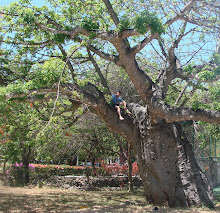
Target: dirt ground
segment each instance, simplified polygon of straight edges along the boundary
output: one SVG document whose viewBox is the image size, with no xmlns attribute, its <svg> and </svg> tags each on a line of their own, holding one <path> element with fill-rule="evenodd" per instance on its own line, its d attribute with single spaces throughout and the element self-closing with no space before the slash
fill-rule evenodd
<svg viewBox="0 0 220 213">
<path fill-rule="evenodd" d="M 158 207 L 158 211 L 154 209 L 155 207 L 151 205 L 148 205 L 144 199 L 143 191 L 138 191 L 130 193 L 126 191 L 82 191 L 74 189 L 69 190 L 45 188 L 31 187 L 19 188 L 21 187 L 8 187 L 0 186 L 0 212 L 7 213 L 15 212 L 28 213 L 45 213 L 49 212 L 62 213 L 66 212 L 67 213 L 82 212 L 91 213 L 100 212 L 104 213 L 111 212 L 142 212 L 149 213 L 147 212 L 170 213 L 206 213 L 211 212 L 215 213 L 220 212 L 220 203 L 218 203 L 215 209 L 211 210 L 207 208 L 199 208 L 177 209 L 171 209 L 167 207 Z"/>
</svg>

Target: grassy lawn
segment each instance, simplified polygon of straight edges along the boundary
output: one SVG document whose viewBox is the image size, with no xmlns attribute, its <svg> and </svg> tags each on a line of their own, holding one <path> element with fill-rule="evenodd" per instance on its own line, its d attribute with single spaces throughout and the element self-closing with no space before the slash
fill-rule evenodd
<svg viewBox="0 0 220 213">
<path fill-rule="evenodd" d="M 19 188 L 21 187 L 8 187 L 0 186 L 0 212 L 20 212 L 24 213 L 26 212 L 35 213 L 52 212 L 86 212 L 90 213 L 95 212 L 104 212 L 102 213 L 111 212 L 155 212 L 166 213 L 170 212 L 181 213 L 197 213 L 220 212 L 220 201 L 217 205 L 216 209 L 212 210 L 205 208 L 172 209 L 165 207 L 160 207 L 157 211 L 153 210 L 154 206 L 148 204 L 145 200 L 143 195 L 143 191 L 138 191 L 131 193 L 126 192 L 128 191 L 83 191 L 72 189 L 70 190 L 45 188 L 31 187 Z"/>
</svg>

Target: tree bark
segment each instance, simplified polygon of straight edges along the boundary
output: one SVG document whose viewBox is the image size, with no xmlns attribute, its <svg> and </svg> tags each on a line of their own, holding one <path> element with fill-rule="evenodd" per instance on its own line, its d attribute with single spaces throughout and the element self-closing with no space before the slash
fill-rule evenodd
<svg viewBox="0 0 220 213">
<path fill-rule="evenodd" d="M 132 153 L 131 144 L 128 144 L 128 161 L 127 159 L 128 163 L 128 190 L 129 192 L 133 191 L 133 187 L 132 174 L 132 164 L 131 157 Z"/>
<path fill-rule="evenodd" d="M 155 205 L 162 205 L 167 204 L 171 207 L 175 207 L 200 206 L 204 205 L 212 207 L 214 199 L 214 193 L 207 179 L 197 164 L 191 145 L 185 136 L 179 124 L 175 122 L 168 123 L 166 120 L 160 117 L 156 122 L 152 118 L 157 111 L 154 112 L 151 107 L 147 105 L 144 107 L 137 104 L 127 104 L 128 109 L 132 112 L 132 117 L 125 114 L 125 120 L 120 121 L 114 108 L 107 104 L 103 95 L 94 85 L 89 84 L 83 88 L 86 88 L 86 93 L 84 90 L 84 98 L 91 103 L 92 112 L 96 114 L 103 119 L 110 130 L 123 136 L 132 147 L 138 164 L 140 176 L 142 180 L 146 198 L 147 200 Z"/>
<path fill-rule="evenodd" d="M 142 180 L 146 198 L 149 202 L 155 205 L 163 205 L 167 203 L 171 207 L 182 206 L 180 207 L 193 206 L 199 206 L 204 205 L 212 207 L 213 205 L 214 196 L 213 191 L 207 179 L 197 164 L 190 144 L 182 132 L 181 127 L 178 123 L 168 123 L 164 120 L 155 125 L 151 124 L 149 115 L 147 111 L 137 112 L 143 115 L 139 117 L 139 126 L 141 130 L 141 136 L 132 143 L 133 148 L 137 161 L 141 178 Z"/>
<path fill-rule="evenodd" d="M 122 135 L 133 148 L 137 161 L 140 175 L 142 179 L 146 199 L 155 205 L 162 205 L 167 203 L 171 207 L 183 207 L 195 205 L 200 206 L 204 205 L 212 207 L 213 205 L 214 196 L 212 188 L 207 179 L 197 164 L 190 144 L 181 129 L 180 125 L 177 123 L 158 116 L 158 111 L 153 109 L 152 105 L 141 106 L 137 104 L 127 104 L 128 108 L 132 113 L 132 116 L 124 115 L 125 120 L 121 121 L 119 120 L 118 115 L 114 108 L 107 103 L 102 92 L 98 90 L 98 88 L 90 83 L 89 83 L 82 89 L 78 88 L 76 89 L 84 95 L 84 99 L 89 103 L 91 112 L 97 114 L 106 124 L 111 131 Z M 159 117 L 155 123 L 154 119 L 155 116 Z M 67 87 L 71 89 L 71 85 L 69 83 Z"/>
<path fill-rule="evenodd" d="M 5 159 L 3 163 L 3 177 L 6 173 L 6 164 L 8 160 Z"/>
<path fill-rule="evenodd" d="M 28 168 L 29 163 L 29 159 L 31 151 L 31 148 L 29 147 L 27 148 L 23 148 L 22 160 L 23 166 L 23 171 L 24 185 L 27 185 L 29 182 L 30 178 L 29 167 Z"/>
</svg>

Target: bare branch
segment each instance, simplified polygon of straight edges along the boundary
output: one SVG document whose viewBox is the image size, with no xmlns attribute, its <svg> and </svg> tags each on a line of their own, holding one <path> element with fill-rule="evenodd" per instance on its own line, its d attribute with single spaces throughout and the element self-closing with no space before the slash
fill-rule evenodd
<svg viewBox="0 0 220 213">
<path fill-rule="evenodd" d="M 166 61 L 162 56 L 161 54 L 160 56 L 160 54 L 155 48 L 151 42 L 150 43 L 151 45 L 154 50 L 161 59 L 165 62 Z"/>
<path fill-rule="evenodd" d="M 36 42 L 32 41 L 26 42 L 16 42 L 12 41 L 14 42 L 6 41 L 2 40 L 1 42 L 9 44 L 19 45 L 34 46 L 40 46 L 54 43 L 54 41 L 52 40 L 50 40 L 42 42 Z"/>
<path fill-rule="evenodd" d="M 178 100 L 176 100 L 174 105 L 178 105 L 179 102 L 185 92 L 187 87 L 188 87 L 189 83 L 189 81 L 182 90 L 177 99 Z"/>
<path fill-rule="evenodd" d="M 118 18 L 109 0 L 102 0 L 106 6 L 107 9 L 110 15 L 116 26 L 120 23 Z"/>
<path fill-rule="evenodd" d="M 75 72 L 74 74 L 74 69 L 70 61 L 68 56 L 67 55 L 66 51 L 64 49 L 61 44 L 58 44 L 58 46 L 62 53 L 64 57 L 64 62 L 66 62 L 71 72 L 72 78 L 74 80 L 76 76 Z"/>
<path fill-rule="evenodd" d="M 191 0 L 178 14 L 166 22 L 165 25 L 168 26 L 172 25 L 172 24 L 184 16 L 187 11 L 189 11 L 196 0 Z M 159 33 L 155 33 L 147 37 L 137 45 L 136 46 L 131 49 L 133 50 L 131 50 L 133 54 L 139 53 L 138 52 L 141 50 L 150 42 L 154 39 L 158 37 L 159 35 Z"/>
<path fill-rule="evenodd" d="M 95 68 L 95 69 L 99 76 L 102 84 L 107 90 L 109 95 L 111 95 L 111 93 L 105 78 L 104 77 L 98 65 L 92 55 L 89 49 L 89 48 L 88 46 L 87 50 L 89 57 Z"/>
<path fill-rule="evenodd" d="M 158 37 L 159 35 L 159 33 L 154 33 L 154 34 L 147 37 L 137 45 L 135 47 L 131 48 L 131 53 L 135 55 L 137 53 L 141 50 L 150 42 L 154 39 Z"/>
<path fill-rule="evenodd" d="M 180 29 L 180 34 L 176 40 L 174 42 L 172 46 L 174 47 L 172 48 L 178 48 L 178 44 L 179 44 L 185 34 L 184 33 L 186 28 L 187 22 L 185 21 L 181 30 Z"/>
<path fill-rule="evenodd" d="M 97 54 L 98 55 L 102 58 L 115 63 L 115 64 L 119 66 L 123 66 L 120 60 L 119 61 L 119 57 L 115 55 L 110 55 L 99 50 L 91 45 L 88 46 L 89 50 L 90 50 Z"/>
<path fill-rule="evenodd" d="M 157 39 L 162 52 L 162 53 L 165 57 L 166 59 L 168 57 L 166 52 L 164 48 L 165 44 L 164 46 L 164 40 L 160 37 Z"/>
</svg>

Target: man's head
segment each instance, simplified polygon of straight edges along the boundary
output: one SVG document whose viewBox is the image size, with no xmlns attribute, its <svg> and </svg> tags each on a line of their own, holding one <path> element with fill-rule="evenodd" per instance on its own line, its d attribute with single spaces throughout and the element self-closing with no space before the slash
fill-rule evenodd
<svg viewBox="0 0 220 213">
<path fill-rule="evenodd" d="M 116 96 L 119 97 L 121 93 L 120 91 L 116 91 Z"/>
</svg>

